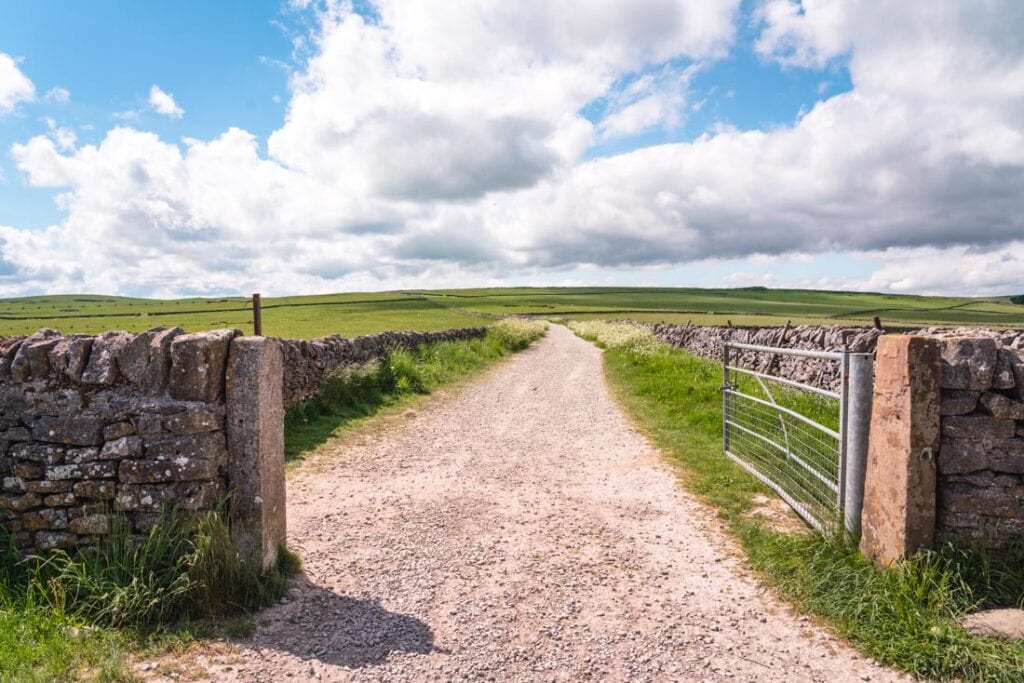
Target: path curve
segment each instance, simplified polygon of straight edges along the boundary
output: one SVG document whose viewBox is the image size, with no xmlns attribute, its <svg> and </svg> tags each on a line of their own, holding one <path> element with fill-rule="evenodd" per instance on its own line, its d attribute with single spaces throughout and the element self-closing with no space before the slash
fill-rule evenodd
<svg viewBox="0 0 1024 683">
<path fill-rule="evenodd" d="M 287 602 L 262 614 L 267 621 L 248 641 L 206 648 L 192 663 L 214 680 L 275 681 L 291 680 L 386 681 L 458 680 L 575 681 L 595 680 L 750 681 L 883 681 L 906 680 L 864 659 L 803 618 L 792 615 L 743 570 L 711 514 L 681 489 L 672 471 L 614 403 L 603 380 L 600 351 L 558 326 L 535 346 L 383 435 L 353 437 L 291 476 L 288 485 L 290 544 L 302 553 L 306 567 Z"/>
</svg>

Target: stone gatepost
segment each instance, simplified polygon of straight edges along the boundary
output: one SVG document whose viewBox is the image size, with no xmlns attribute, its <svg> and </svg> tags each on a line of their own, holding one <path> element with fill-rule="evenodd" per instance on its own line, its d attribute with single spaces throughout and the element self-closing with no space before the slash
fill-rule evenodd
<svg viewBox="0 0 1024 683">
<path fill-rule="evenodd" d="M 285 543 L 286 523 L 282 379 L 283 373 L 282 351 L 277 340 L 264 337 L 240 337 L 233 340 L 229 353 L 226 375 L 228 470 L 233 540 L 239 552 L 267 570 L 277 563 L 278 548 Z"/>
<path fill-rule="evenodd" d="M 915 551 L 933 547 L 936 518 L 936 459 L 940 442 L 941 341 L 919 336 L 882 336 L 878 341 L 869 451 L 866 474 L 860 550 L 878 564 L 886 565 Z"/>
</svg>

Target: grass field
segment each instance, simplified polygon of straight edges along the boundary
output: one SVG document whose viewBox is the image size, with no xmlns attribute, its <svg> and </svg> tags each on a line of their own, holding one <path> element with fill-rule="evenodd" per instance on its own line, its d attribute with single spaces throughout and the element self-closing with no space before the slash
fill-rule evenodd
<svg viewBox="0 0 1024 683">
<path fill-rule="evenodd" d="M 1005 327 L 1024 327 L 1024 305 L 1010 303 L 1009 298 L 961 298 L 802 290 L 658 288 L 502 288 L 341 294 L 264 298 L 263 323 L 264 334 L 308 339 L 329 334 L 351 336 L 389 330 L 433 330 L 481 324 L 479 315 L 532 314 L 545 317 L 583 319 L 628 319 L 703 324 L 767 325 L 793 323 L 869 324 L 876 314 L 888 325 L 983 325 Z M 0 336 L 31 333 L 41 327 L 51 327 L 66 333 L 94 333 L 115 329 L 139 331 L 153 327 L 179 325 L 189 331 L 227 327 L 252 332 L 252 317 L 248 299 L 240 297 L 161 300 L 92 295 L 62 295 L 0 300 Z"/>
</svg>

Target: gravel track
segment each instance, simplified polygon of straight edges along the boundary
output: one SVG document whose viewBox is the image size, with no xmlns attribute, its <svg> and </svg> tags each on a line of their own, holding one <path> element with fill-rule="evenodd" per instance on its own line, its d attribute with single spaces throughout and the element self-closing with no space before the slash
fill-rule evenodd
<svg viewBox="0 0 1024 683">
<path fill-rule="evenodd" d="M 908 681 L 859 656 L 805 618 L 793 615 L 749 576 L 709 511 L 682 490 L 672 471 L 614 403 L 603 380 L 600 350 L 556 326 L 534 347 L 380 434 L 357 434 L 291 474 L 288 485 L 290 545 L 301 552 L 305 564 L 287 602 L 261 614 L 265 622 L 249 640 L 205 645 L 174 662 L 179 678 L 256 681 L 308 680 L 353 681 L 497 680 L 533 681 L 644 680 L 699 681 Z M 146 677 L 159 678 L 168 661 L 147 665 Z"/>
</svg>

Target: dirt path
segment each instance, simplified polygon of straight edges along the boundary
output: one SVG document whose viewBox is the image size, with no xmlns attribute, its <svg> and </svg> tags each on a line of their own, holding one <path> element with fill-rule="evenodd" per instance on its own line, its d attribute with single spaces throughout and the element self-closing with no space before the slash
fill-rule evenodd
<svg viewBox="0 0 1024 683">
<path fill-rule="evenodd" d="M 266 624 L 248 641 L 208 647 L 191 662 L 215 680 L 517 680 L 881 681 L 904 680 L 856 655 L 804 619 L 791 615 L 744 573 L 709 513 L 682 491 L 670 469 L 615 405 L 603 382 L 600 351 L 557 326 L 535 347 L 383 436 L 357 438 L 291 476 L 288 489 L 290 542 L 304 557 L 305 571 L 288 602 L 265 612 Z"/>
</svg>

